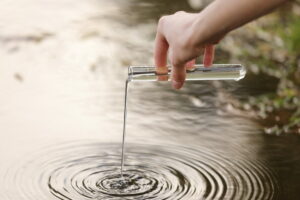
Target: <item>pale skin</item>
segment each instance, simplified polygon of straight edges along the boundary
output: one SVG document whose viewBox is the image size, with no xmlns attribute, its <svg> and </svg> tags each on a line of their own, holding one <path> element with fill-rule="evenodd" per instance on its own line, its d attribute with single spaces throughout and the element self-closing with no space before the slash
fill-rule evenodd
<svg viewBox="0 0 300 200">
<path fill-rule="evenodd" d="M 208 67 L 212 65 L 214 57 L 214 44 L 217 44 L 227 33 L 255 19 L 268 13 L 288 0 L 216 0 L 199 13 L 188 13 L 181 11 L 169 16 L 164 16 L 159 20 L 155 42 L 154 57 L 157 74 L 163 74 L 167 72 L 167 58 L 172 66 L 172 87 L 179 90 L 183 85 L 185 81 L 186 69 L 193 68 L 196 58 L 204 52 L 203 61 L 204 66 Z"/>
</svg>

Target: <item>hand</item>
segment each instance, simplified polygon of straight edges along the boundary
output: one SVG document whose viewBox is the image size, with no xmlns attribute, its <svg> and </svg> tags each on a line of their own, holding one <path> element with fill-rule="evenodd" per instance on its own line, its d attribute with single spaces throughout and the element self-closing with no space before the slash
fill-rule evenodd
<svg viewBox="0 0 300 200">
<path fill-rule="evenodd" d="M 224 35 L 233 30 L 259 17 L 268 13 L 285 2 L 290 0 L 274 0 L 270 1 L 254 0 L 215 0 L 201 12 L 196 14 L 186 13 L 181 11 L 169 16 L 162 17 L 159 21 L 157 31 L 154 56 L 157 73 L 167 73 L 167 55 L 169 51 L 169 59 L 172 66 L 172 84 L 174 88 L 179 89 L 183 86 L 185 79 L 186 68 L 194 66 L 195 58 L 199 56 L 205 48 L 204 59 L 204 65 L 209 66 L 212 64 L 214 55 L 214 49 L 213 44 L 216 44 Z"/>
<path fill-rule="evenodd" d="M 199 56 L 204 52 L 204 58 L 203 60 L 204 66 L 208 67 L 212 65 L 213 60 L 214 56 L 214 48 L 213 44 L 218 42 L 212 40 L 210 41 L 203 41 L 199 44 L 192 41 L 199 41 L 199 38 L 195 39 L 196 34 L 198 38 L 197 31 L 194 26 L 196 19 L 200 17 L 199 14 L 192 14 L 181 11 L 171 15 L 162 17 L 159 21 L 157 31 L 155 42 L 155 48 L 154 55 L 157 74 L 161 73 L 162 74 L 167 73 L 167 57 L 169 57 L 169 60 L 172 66 L 172 85 L 174 89 L 179 89 L 183 86 L 185 79 L 186 73 L 186 69 L 193 68 L 195 63 L 195 59 Z"/>
</svg>

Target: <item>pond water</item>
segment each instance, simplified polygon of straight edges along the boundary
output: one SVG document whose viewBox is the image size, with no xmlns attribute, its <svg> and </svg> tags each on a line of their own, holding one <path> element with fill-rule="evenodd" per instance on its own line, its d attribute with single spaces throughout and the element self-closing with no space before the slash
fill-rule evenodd
<svg viewBox="0 0 300 200">
<path fill-rule="evenodd" d="M 98 199 L 178 199 L 187 200 L 210 199 L 297 199 L 300 195 L 299 187 L 300 167 L 300 137 L 289 135 L 277 137 L 263 134 L 260 127 L 250 114 L 237 109 L 232 105 L 251 94 L 259 94 L 274 90 L 272 80 L 249 74 L 243 81 L 207 81 L 187 83 L 181 91 L 172 90 L 169 83 L 129 83 L 128 112 L 124 177 L 125 183 L 120 176 L 122 129 L 124 101 L 124 84 L 128 65 L 152 64 L 152 53 L 156 22 L 160 15 L 180 10 L 189 10 L 198 9 L 210 1 L 174 1 L 94 0 L 84 1 L 64 0 L 55 2 L 51 0 L 21 0 L 17 2 L 3 0 L 0 7 L 0 44 L 0 137 L 0 200 L 36 200 L 65 199 L 69 200 Z"/>
</svg>

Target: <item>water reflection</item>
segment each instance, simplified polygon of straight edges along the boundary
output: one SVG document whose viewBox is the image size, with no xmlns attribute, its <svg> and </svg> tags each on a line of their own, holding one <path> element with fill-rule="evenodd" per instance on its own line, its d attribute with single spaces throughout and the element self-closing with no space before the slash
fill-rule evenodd
<svg viewBox="0 0 300 200">
<path fill-rule="evenodd" d="M 261 162 L 252 162 L 240 155 L 233 158 L 209 149 L 199 147 L 197 150 L 178 146 L 169 146 L 128 144 L 124 177 L 120 177 L 119 170 L 121 145 L 117 144 L 82 142 L 60 144 L 40 151 L 21 166 L 21 171 L 19 166 L 9 169 L 4 180 L 8 185 L 23 194 L 25 199 L 32 199 L 38 194 L 39 199 L 105 199 L 180 199 L 184 200 L 195 199 L 272 199 L 277 196 L 278 188 L 274 175 Z M 15 194 L 7 193 L 8 199 L 15 199 Z"/>
<path fill-rule="evenodd" d="M 93 174 L 103 168 L 110 176 L 119 168 L 119 146 L 106 144 L 113 142 L 121 143 L 124 85 L 127 70 L 125 66 L 152 63 L 152 53 L 156 22 L 159 16 L 183 9 L 192 10 L 190 1 L 134 1 L 116 0 L 112 1 L 98 0 L 82 1 L 66 0 L 58 1 L 46 0 L 42 1 L 26 0 L 15 2 L 4 0 L 0 8 L 1 26 L 0 73 L 0 157 L 2 161 L 0 168 L 0 198 L 4 200 L 13 199 L 26 200 L 36 198 L 40 199 L 59 198 L 73 199 L 94 198 L 104 191 L 94 187 L 103 175 L 92 176 L 84 187 L 82 172 Z M 251 92 L 258 91 L 250 78 L 242 82 L 213 82 L 189 83 L 180 92 L 172 90 L 167 83 L 130 83 L 127 142 L 134 142 L 139 144 L 127 145 L 127 170 L 135 170 L 138 175 L 149 175 L 150 181 L 141 180 L 152 188 L 156 179 L 160 185 L 155 186 L 159 195 L 169 197 L 175 194 L 188 195 L 200 195 L 217 199 L 221 197 L 267 199 L 283 199 L 296 197 L 299 193 L 297 179 L 299 174 L 298 155 L 298 140 L 286 139 L 294 142 L 282 142 L 281 138 L 267 137 L 261 134 L 255 122 L 250 120 L 246 114 L 236 109 L 231 105 Z M 184 177 L 189 186 L 182 190 L 179 175 Z M 156 175 L 149 174 L 149 167 L 155 169 Z M 71 140 L 79 141 L 76 145 L 68 144 Z M 55 198 L 55 194 L 60 193 L 66 196 Z M 169 188 L 161 188 L 163 180 Z M 83 143 L 83 140 L 91 140 L 96 142 Z M 107 181 L 102 186 L 107 191 Z M 260 78 L 263 85 L 265 76 Z M 259 92 L 272 89 L 267 87 Z M 280 186 L 290 184 L 289 188 Z"/>
</svg>

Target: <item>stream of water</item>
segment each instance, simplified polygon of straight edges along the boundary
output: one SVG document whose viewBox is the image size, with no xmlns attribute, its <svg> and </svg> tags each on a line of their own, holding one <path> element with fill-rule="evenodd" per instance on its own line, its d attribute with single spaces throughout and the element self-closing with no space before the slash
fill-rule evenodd
<svg viewBox="0 0 300 200">
<path fill-rule="evenodd" d="M 125 82 L 125 86 L 124 99 L 124 109 L 123 124 L 123 128 L 122 145 L 121 162 L 120 172 L 122 177 L 123 177 L 124 160 L 125 148 L 125 143 L 126 131 L 127 115 L 127 105 L 128 89 L 128 82 L 129 84 L 128 78 Z"/>
</svg>

